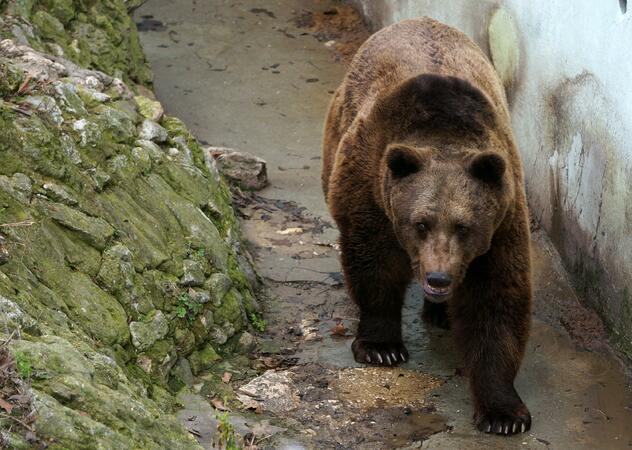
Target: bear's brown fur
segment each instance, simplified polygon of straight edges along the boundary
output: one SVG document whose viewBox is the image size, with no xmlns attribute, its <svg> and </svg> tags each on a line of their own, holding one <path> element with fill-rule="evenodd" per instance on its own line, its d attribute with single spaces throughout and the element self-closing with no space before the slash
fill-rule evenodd
<svg viewBox="0 0 632 450">
<path fill-rule="evenodd" d="M 356 361 L 391 365 L 409 358 L 401 336 L 401 309 L 406 287 L 414 277 L 422 282 L 426 293 L 423 311 L 424 320 L 440 326 L 451 327 L 463 355 L 475 403 L 475 420 L 479 430 L 506 435 L 530 429 L 530 413 L 512 386 L 523 356 L 530 326 L 531 302 L 530 239 L 521 163 L 510 125 L 510 118 L 502 85 L 484 54 L 471 40 L 456 30 L 429 18 L 402 21 L 375 34 L 359 49 L 344 80 L 334 95 L 325 125 L 323 187 L 332 216 L 339 227 L 343 270 L 348 291 L 360 309 L 360 322 L 353 348 Z"/>
</svg>

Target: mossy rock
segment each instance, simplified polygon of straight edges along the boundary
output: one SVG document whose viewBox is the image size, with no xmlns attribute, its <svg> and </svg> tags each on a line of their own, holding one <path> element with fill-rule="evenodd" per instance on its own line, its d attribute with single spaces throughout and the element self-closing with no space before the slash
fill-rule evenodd
<svg viewBox="0 0 632 450">
<path fill-rule="evenodd" d="M 66 39 L 66 32 L 63 24 L 54 16 L 43 10 L 38 10 L 32 17 L 32 22 L 37 28 L 41 36 L 45 39 L 63 41 Z"/>
<path fill-rule="evenodd" d="M 9 251 L 0 271 L 0 323 L 20 330 L 21 339 L 11 348 L 20 359 L 24 377 L 30 378 L 38 414 L 35 429 L 54 448 L 196 448 L 195 440 L 171 416 L 173 401 L 168 389 L 191 383 L 187 363 L 196 374 L 215 368 L 223 354 L 238 347 L 228 340 L 247 326 L 246 312 L 254 309 L 250 280 L 240 265 L 238 224 L 231 206 L 231 194 L 224 182 L 205 165 L 202 149 L 181 120 L 162 115 L 160 105 L 146 97 L 137 97 L 119 80 L 86 68 L 100 68 L 112 75 L 144 83 L 150 80 L 133 25 L 123 0 L 75 2 L 68 0 L 11 0 L 8 5 L 27 32 L 32 21 L 35 35 L 27 37 L 40 52 L 55 51 L 46 64 L 62 63 L 65 56 L 84 68 L 65 63 L 65 71 L 39 73 L 18 96 L 17 91 L 24 81 L 23 68 L 47 58 L 43 52 L 27 60 L 0 58 L 0 223 L 23 223 L 24 226 L 3 228 L 3 245 Z M 144 120 L 160 133 L 155 142 L 139 138 Z M 179 149 L 178 157 L 169 154 L 170 147 Z"/>
<path fill-rule="evenodd" d="M 24 75 L 21 70 L 17 69 L 9 64 L 4 58 L 0 58 L 0 98 L 8 98 L 15 95 L 24 78 Z"/>
<path fill-rule="evenodd" d="M 193 374 L 197 375 L 210 368 L 218 361 L 222 359 L 221 358 L 210 344 L 208 344 L 202 348 L 202 349 L 192 353 L 188 358 L 190 365 Z"/>
<path fill-rule="evenodd" d="M 74 2 L 73 0 L 40 0 L 41 6 L 52 15 L 57 18 L 60 22 L 64 24 L 68 24 L 72 19 L 74 19 L 77 13 Z"/>
</svg>

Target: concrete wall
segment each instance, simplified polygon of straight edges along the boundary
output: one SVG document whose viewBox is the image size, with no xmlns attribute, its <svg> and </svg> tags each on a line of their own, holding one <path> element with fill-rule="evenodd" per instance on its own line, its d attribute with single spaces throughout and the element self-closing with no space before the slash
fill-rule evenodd
<svg viewBox="0 0 632 450">
<path fill-rule="evenodd" d="M 580 294 L 601 313 L 621 348 L 632 357 L 632 34 L 632 4 L 627 8 L 627 0 L 480 0 L 354 0 L 375 29 L 408 18 L 427 15 L 458 28 L 475 40 L 492 59 L 505 84 L 512 111 L 514 129 L 522 154 L 532 214 L 550 234 L 575 282 Z"/>
</svg>

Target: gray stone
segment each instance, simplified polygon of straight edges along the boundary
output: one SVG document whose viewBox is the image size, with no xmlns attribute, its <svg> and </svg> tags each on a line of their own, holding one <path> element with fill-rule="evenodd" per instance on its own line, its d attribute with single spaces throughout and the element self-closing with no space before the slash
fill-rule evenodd
<svg viewBox="0 0 632 450">
<path fill-rule="evenodd" d="M 86 119 L 80 119 L 73 122 L 72 129 L 79 133 L 80 141 L 80 145 L 85 147 L 86 146 L 94 147 L 100 142 L 101 138 L 101 132 L 98 125 Z"/>
<path fill-rule="evenodd" d="M 196 375 L 207 369 L 212 368 L 215 362 L 221 359 L 219 355 L 216 352 L 212 345 L 206 344 L 202 349 L 192 353 L 188 358 L 193 373 Z"/>
<path fill-rule="evenodd" d="M 145 118 L 158 123 L 164 114 L 164 110 L 160 102 L 150 99 L 144 96 L 135 96 L 134 99 L 138 107 L 140 114 Z"/>
<path fill-rule="evenodd" d="M 24 45 L 18 45 L 10 39 L 0 40 L 0 52 L 3 56 L 11 58 L 13 64 L 32 76 L 33 79 L 44 82 L 46 81 L 55 80 L 68 74 L 68 70 L 64 65 L 54 61 L 45 55 L 34 50 Z"/>
<path fill-rule="evenodd" d="M 147 151 L 152 161 L 158 162 L 163 159 L 164 153 L 158 145 L 153 142 L 149 140 L 144 139 L 140 139 L 135 141 L 135 145 Z"/>
<path fill-rule="evenodd" d="M 232 287 L 232 279 L 225 274 L 220 272 L 211 275 L 205 284 L 205 286 L 209 289 L 212 300 L 215 306 L 219 306 L 225 296 Z"/>
<path fill-rule="evenodd" d="M 59 81 L 57 81 L 52 84 L 55 95 L 62 105 L 62 106 L 68 113 L 79 116 L 87 114 L 84 103 L 79 96 L 77 86 L 71 83 Z"/>
<path fill-rule="evenodd" d="M 208 333 L 208 341 L 215 345 L 221 345 L 225 344 L 228 340 L 228 335 L 220 328 L 215 328 Z"/>
<path fill-rule="evenodd" d="M 180 282 L 182 286 L 195 287 L 199 287 L 203 286 L 205 279 L 204 273 L 200 263 L 194 260 L 188 259 L 183 261 L 183 275 Z"/>
<path fill-rule="evenodd" d="M 42 186 L 44 190 L 46 195 L 46 196 L 52 200 L 57 202 L 62 203 L 68 206 L 76 206 L 78 202 L 64 187 L 59 185 L 55 183 L 46 183 Z"/>
<path fill-rule="evenodd" d="M 182 163 L 189 165 L 193 165 L 192 154 L 187 142 L 186 138 L 182 136 L 177 136 L 173 138 L 173 141 L 177 146 L 179 153 L 176 155 Z"/>
<path fill-rule="evenodd" d="M 111 179 L 110 175 L 106 173 L 106 172 L 99 168 L 88 169 L 90 170 L 88 172 L 94 183 L 96 191 L 100 192 L 110 183 Z"/>
<path fill-rule="evenodd" d="M 34 95 L 26 97 L 22 103 L 28 105 L 37 112 L 41 112 L 47 115 L 55 124 L 60 125 L 64 122 L 61 109 L 58 106 L 54 98 L 46 95 Z"/>
<path fill-rule="evenodd" d="M 88 99 L 97 103 L 105 103 L 111 100 L 111 98 L 109 95 L 99 91 L 87 88 L 83 88 L 85 89 L 79 93 L 86 96 Z"/>
<path fill-rule="evenodd" d="M 22 329 L 32 334 L 39 329 L 37 322 L 32 317 L 27 314 L 14 302 L 8 298 L 0 295 L 0 333 L 10 334 L 11 331 L 17 329 Z M 3 251 L 2 242 L 0 236 L 0 266 L 2 263 Z"/>
<path fill-rule="evenodd" d="M 109 225 L 106 221 L 98 217 L 91 217 L 81 212 L 61 203 L 55 203 L 39 200 L 38 204 L 52 219 L 64 227 L 76 232 L 85 241 L 99 250 L 103 250 L 107 243 L 114 233 L 114 228 Z"/>
<path fill-rule="evenodd" d="M 190 289 L 189 292 L 191 299 L 198 303 L 203 304 L 207 303 L 210 301 L 211 297 L 208 291 L 207 290 L 195 289 Z"/>
<path fill-rule="evenodd" d="M 214 163 L 208 162 L 207 165 L 212 167 L 215 163 L 220 172 L 230 181 L 238 185 L 243 189 L 252 190 L 260 190 L 267 186 L 268 183 L 266 161 L 256 156 L 246 152 L 241 152 L 226 148 L 220 147 L 208 147 L 204 149 L 207 160 L 212 159 Z"/>
<path fill-rule="evenodd" d="M 140 139 L 152 141 L 161 143 L 166 141 L 168 137 L 167 130 L 155 122 L 149 119 L 145 119 L 140 126 L 138 131 Z"/>
<path fill-rule="evenodd" d="M 177 380 L 189 387 L 193 386 L 194 378 L 189 361 L 184 358 L 179 358 L 176 364 L 171 371 L 171 375 Z"/>
<path fill-rule="evenodd" d="M 255 350 L 257 344 L 255 337 L 251 334 L 245 330 L 240 336 L 237 342 L 236 351 L 240 353 L 249 353 Z"/>
<path fill-rule="evenodd" d="M 284 414 L 298 407 L 300 402 L 299 391 L 289 376 L 287 371 L 277 372 L 273 370 L 268 370 L 262 375 L 254 379 L 247 384 L 239 388 L 238 399 L 248 408 L 259 409 L 275 413 Z"/>
<path fill-rule="evenodd" d="M 168 323 L 166 318 L 162 312 L 158 310 L 153 310 L 143 322 L 131 322 L 129 326 L 132 343 L 137 350 L 144 351 L 150 348 L 155 342 L 164 338 L 169 331 Z"/>
<path fill-rule="evenodd" d="M 104 130 L 108 131 L 115 140 L 119 142 L 129 141 L 134 135 L 136 130 L 133 121 L 127 113 L 111 107 L 103 105 L 100 105 L 97 110 L 100 124 Z"/>
<path fill-rule="evenodd" d="M 257 276 L 252 263 L 246 256 L 237 253 L 237 262 L 240 269 L 243 272 L 251 286 L 257 286 L 258 282 Z"/>
<path fill-rule="evenodd" d="M 9 177 L 0 174 L 0 188 L 9 194 L 21 203 L 28 204 L 32 194 L 32 183 L 29 177 L 21 173 L 16 173 Z"/>
<path fill-rule="evenodd" d="M 47 47 L 53 55 L 60 57 L 64 57 L 65 54 L 63 49 L 59 44 L 53 43 L 47 43 L 46 45 Z"/>
<path fill-rule="evenodd" d="M 104 251 L 101 266 L 97 275 L 97 280 L 99 284 L 118 299 L 120 303 L 127 304 L 135 297 L 135 291 L 134 280 L 135 272 L 132 259 L 132 252 L 122 244 L 118 244 Z"/>
<path fill-rule="evenodd" d="M 63 151 L 73 164 L 77 165 L 82 162 L 81 156 L 77 150 L 75 142 L 70 136 L 66 134 L 61 134 L 60 141 L 61 147 Z"/>
<path fill-rule="evenodd" d="M 149 151 L 142 147 L 134 147 L 132 150 L 132 156 L 138 165 L 141 172 L 145 172 L 150 170 L 152 165 L 152 159 Z"/>
</svg>

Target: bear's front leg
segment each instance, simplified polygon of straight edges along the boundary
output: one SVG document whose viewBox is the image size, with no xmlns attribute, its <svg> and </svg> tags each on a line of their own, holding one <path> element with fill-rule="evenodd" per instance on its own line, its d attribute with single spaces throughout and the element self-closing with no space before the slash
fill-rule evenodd
<svg viewBox="0 0 632 450">
<path fill-rule="evenodd" d="M 401 316 L 405 291 L 412 275 L 408 258 L 393 236 L 390 241 L 388 231 L 383 229 L 368 233 L 366 229 L 357 228 L 351 231 L 342 229 L 340 240 L 345 281 L 349 294 L 360 308 L 360 319 L 356 338 L 352 346 L 356 362 L 388 366 L 407 361 L 409 356 L 408 352 L 402 341 Z"/>
<path fill-rule="evenodd" d="M 514 388 L 514 381 L 522 359 L 529 333 L 531 309 L 531 296 L 528 251 L 517 249 L 515 243 L 511 246 L 507 243 L 503 250 L 484 256 L 470 266 L 467 282 L 463 284 L 461 294 L 455 302 L 451 319 L 459 347 L 463 350 L 475 406 L 475 422 L 478 429 L 483 432 L 507 435 L 528 431 L 531 426 L 531 414 Z"/>
</svg>

